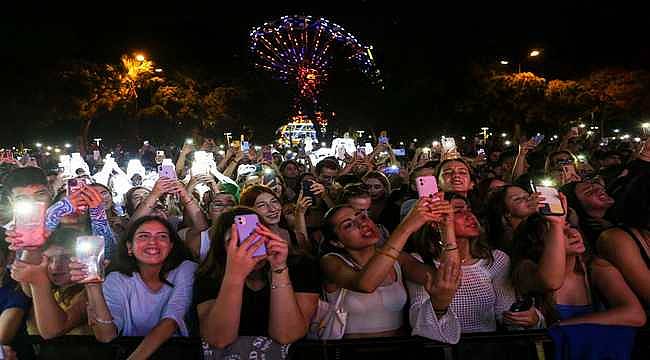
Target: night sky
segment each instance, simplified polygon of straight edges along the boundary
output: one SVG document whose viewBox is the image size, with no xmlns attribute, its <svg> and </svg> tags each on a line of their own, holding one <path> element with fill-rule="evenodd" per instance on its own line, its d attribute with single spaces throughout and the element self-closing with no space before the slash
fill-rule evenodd
<svg viewBox="0 0 650 360">
<path fill-rule="evenodd" d="M 535 62 L 522 63 L 524 70 L 532 70 L 548 78 L 575 79 L 603 66 L 650 69 L 650 49 L 647 24 L 639 5 L 595 8 L 587 3 L 556 5 L 539 2 L 528 8 L 515 4 L 496 7 L 492 4 L 479 7 L 467 3 L 451 8 L 426 9 L 421 5 L 406 6 L 403 1 L 380 5 L 378 1 L 351 1 L 325 9 L 307 10 L 288 5 L 258 8 L 258 14 L 251 14 L 252 3 L 240 8 L 205 7 L 167 8 L 156 5 L 151 12 L 124 15 L 129 10 L 116 8 L 111 11 L 93 11 L 91 15 L 74 15 L 70 13 L 17 13 L 3 16 L 0 28 L 4 41 L 0 50 L 4 83 L 0 95 L 0 118 L 10 131 L 0 134 L 1 142 L 15 142 L 16 136 L 32 141 L 37 138 L 57 140 L 77 134 L 79 124 L 72 122 L 50 124 L 45 135 L 30 126 L 30 119 L 48 118 L 47 111 L 41 105 L 48 94 L 42 90 L 43 81 L 50 81 L 53 72 L 68 62 L 81 59 L 96 62 L 118 62 L 121 54 L 142 51 L 164 69 L 179 70 L 227 84 L 245 84 L 250 90 L 244 121 L 253 126 L 262 137 L 271 135 L 268 125 L 279 126 L 291 111 L 291 94 L 285 86 L 253 67 L 248 51 L 248 32 L 252 27 L 286 14 L 306 14 L 326 17 L 356 35 L 358 39 L 374 46 L 378 66 L 383 73 L 386 89 L 382 91 L 372 86 L 352 67 L 342 64 L 331 71 L 330 81 L 323 90 L 322 101 L 328 110 L 337 112 L 337 125 L 380 130 L 388 127 L 395 136 L 432 132 L 439 127 L 458 132 L 473 124 L 464 124 L 454 116 L 455 103 L 471 89 L 470 71 L 472 66 L 494 64 L 502 57 L 508 58 L 514 67 L 531 48 L 543 48 L 543 57 Z M 109 124 L 97 124 L 92 131 L 93 135 L 118 136 Z"/>
</svg>

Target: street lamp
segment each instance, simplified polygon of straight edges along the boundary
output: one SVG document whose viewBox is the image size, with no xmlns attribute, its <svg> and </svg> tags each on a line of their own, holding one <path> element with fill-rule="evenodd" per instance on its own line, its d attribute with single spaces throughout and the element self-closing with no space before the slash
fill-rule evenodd
<svg viewBox="0 0 650 360">
<path fill-rule="evenodd" d="M 154 71 L 157 73 L 160 73 L 164 70 L 160 68 L 156 68 Z"/>
<path fill-rule="evenodd" d="M 507 60 L 501 60 L 500 63 L 502 65 L 508 65 L 509 63 L 509 61 Z"/>
<path fill-rule="evenodd" d="M 70 147 L 71 149 L 71 144 L 67 143 L 64 145 L 64 147 L 69 149 Z"/>
<path fill-rule="evenodd" d="M 534 49 L 536 50 L 532 50 L 529 54 L 530 57 L 536 57 L 542 54 L 541 53 L 541 52 L 542 51 Z"/>
</svg>

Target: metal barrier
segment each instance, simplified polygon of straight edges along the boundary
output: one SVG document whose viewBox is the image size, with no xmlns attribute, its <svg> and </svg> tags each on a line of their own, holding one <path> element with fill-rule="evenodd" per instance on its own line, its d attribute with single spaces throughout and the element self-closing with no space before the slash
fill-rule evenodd
<svg viewBox="0 0 650 360">
<path fill-rule="evenodd" d="M 326 360 L 363 359 L 369 358 L 376 359 L 408 360 L 420 358 L 433 359 L 458 360 L 479 358 L 518 359 L 552 359 L 552 348 L 551 339 L 543 329 L 533 331 L 477 333 L 463 334 L 459 344 L 453 345 L 433 341 L 424 338 L 408 336 L 402 337 L 358 339 L 347 339 L 332 341 L 321 341 L 301 340 L 291 346 L 290 359 Z M 39 359 L 61 359 L 65 360 L 88 359 L 97 360 L 112 359 L 126 359 L 143 339 L 139 337 L 120 337 L 108 344 L 98 343 L 93 336 L 77 336 L 71 335 L 49 340 L 44 340 L 37 336 L 29 336 L 26 342 L 35 348 Z M 200 338 L 172 338 L 160 347 L 151 359 L 178 359 L 187 360 L 202 359 L 202 346 Z M 646 328 L 639 331 L 633 359 L 650 359 L 650 329 Z"/>
</svg>

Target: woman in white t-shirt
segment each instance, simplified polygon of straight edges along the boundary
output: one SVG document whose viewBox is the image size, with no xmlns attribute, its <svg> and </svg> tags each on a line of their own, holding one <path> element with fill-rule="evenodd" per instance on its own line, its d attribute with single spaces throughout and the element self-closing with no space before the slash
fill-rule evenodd
<svg viewBox="0 0 650 360">
<path fill-rule="evenodd" d="M 138 219 L 131 225 L 118 247 L 117 257 L 110 273 L 106 277 L 103 283 L 85 284 L 88 298 L 88 319 L 97 340 L 101 342 L 108 342 L 119 336 L 144 336 L 143 340 L 130 357 L 137 359 L 150 357 L 166 340 L 173 336 L 189 336 L 188 327 L 184 319 L 191 304 L 194 275 L 197 265 L 191 261 L 191 255 L 169 223 L 162 218 L 147 216 Z M 75 262 L 70 264 L 72 280 L 78 281 L 83 280 L 86 276 L 85 266 Z"/>
</svg>

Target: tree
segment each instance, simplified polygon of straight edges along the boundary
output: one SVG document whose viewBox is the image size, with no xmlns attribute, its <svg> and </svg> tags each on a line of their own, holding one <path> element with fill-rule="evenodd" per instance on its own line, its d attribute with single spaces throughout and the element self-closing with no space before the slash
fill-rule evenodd
<svg viewBox="0 0 650 360">
<path fill-rule="evenodd" d="M 62 72 L 63 86 L 67 95 L 67 105 L 63 106 L 65 117 L 80 121 L 81 151 L 84 152 L 92 125 L 97 119 L 111 115 L 113 120 L 117 117 L 126 119 L 131 128 L 128 134 L 134 140 L 139 139 L 139 122 L 143 119 L 178 121 L 182 126 L 201 131 L 215 126 L 219 121 L 233 119 L 235 115 L 231 107 L 231 100 L 240 94 L 239 89 L 232 87 L 211 86 L 181 74 L 175 74 L 170 78 L 165 78 L 155 71 L 151 61 L 124 55 L 119 65 L 109 64 L 77 63 Z"/>
<path fill-rule="evenodd" d="M 650 113 L 650 72 L 646 71 L 630 71 L 618 68 L 607 68 L 592 73 L 587 77 L 579 81 L 580 85 L 593 101 L 591 110 L 596 116 L 600 118 L 603 125 L 608 121 L 631 115 L 640 117 Z"/>
<path fill-rule="evenodd" d="M 521 126 L 530 124 L 543 119 L 543 114 L 542 105 L 544 101 L 544 93 L 546 86 L 546 80 L 529 72 L 522 73 L 502 74 L 495 75 L 489 78 L 483 86 L 486 103 L 489 108 L 489 121 L 494 126 L 505 129 L 511 129 L 516 139 L 521 133 Z"/>
</svg>

